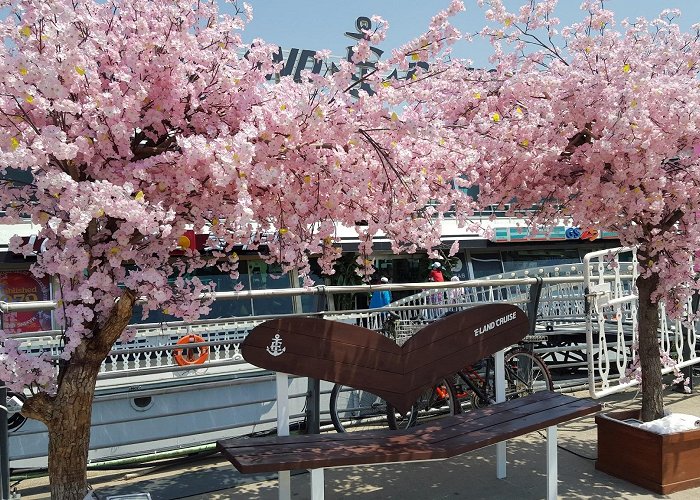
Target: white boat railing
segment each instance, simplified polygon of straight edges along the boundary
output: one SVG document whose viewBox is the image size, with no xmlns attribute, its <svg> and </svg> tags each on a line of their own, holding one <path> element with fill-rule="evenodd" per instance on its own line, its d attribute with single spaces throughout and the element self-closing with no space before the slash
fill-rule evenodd
<svg viewBox="0 0 700 500">
<path fill-rule="evenodd" d="M 535 350 L 545 356 L 550 367 L 561 369 L 577 372 L 588 370 L 581 378 L 569 377 L 568 383 L 573 385 L 575 379 L 587 383 L 593 397 L 599 397 L 629 386 L 624 373 L 633 358 L 630 349 L 636 330 L 636 303 L 633 294 L 634 262 L 620 261 L 621 252 L 616 252 L 617 265 L 611 265 L 610 249 L 588 255 L 583 264 L 545 267 L 462 282 L 423 283 L 347 286 L 342 287 L 322 286 L 307 288 L 216 293 L 215 300 L 234 300 L 285 295 L 290 296 L 311 294 L 331 296 L 341 293 L 370 293 L 375 290 L 411 291 L 415 293 L 383 309 L 303 312 L 304 316 L 313 316 L 351 323 L 374 330 L 381 330 L 388 311 L 398 314 L 403 322 L 425 323 L 451 312 L 488 302 L 505 302 L 517 305 L 527 311 L 537 309 L 531 332 L 540 338 Z M 240 344 L 251 329 L 262 322 L 277 316 L 251 316 L 200 320 L 188 323 L 180 322 L 129 325 L 128 336 L 131 340 L 117 343 L 102 365 L 100 379 L 110 379 L 166 370 L 175 371 L 245 363 L 240 353 Z M 670 321 L 662 314 L 660 340 L 682 367 L 700 362 L 695 351 L 697 345 L 696 324 L 686 328 L 677 321 Z M 25 351 L 59 357 L 63 340 L 60 330 L 16 335 Z M 205 347 L 209 350 L 202 365 L 178 365 L 175 352 L 187 348 L 196 349 Z M 0 303 L 0 313 L 37 308 L 49 308 L 51 303 Z M 176 342 L 188 335 L 193 343 L 184 347 Z M 532 298 L 532 287 L 541 284 L 539 296 Z"/>
<path fill-rule="evenodd" d="M 636 347 L 638 338 L 637 319 L 638 299 L 633 283 L 637 275 L 637 261 L 635 248 L 622 248 L 588 253 L 584 258 L 585 282 L 590 313 L 586 315 L 586 342 L 588 351 L 595 353 L 588 360 L 589 391 L 592 397 L 599 398 L 638 385 L 638 380 L 629 373 L 630 366 L 634 364 L 637 357 Z M 659 314 L 660 319 L 659 340 L 662 349 L 670 355 L 674 366 L 665 366 L 662 373 L 668 373 L 700 362 L 697 352 L 698 342 L 698 321 L 671 320 L 667 315 L 662 302 Z M 692 314 L 697 310 L 698 296 L 689 299 L 685 309 Z M 613 279 L 603 280 L 602 275 Z"/>
<path fill-rule="evenodd" d="M 340 293 L 367 293 L 379 289 L 389 289 L 395 292 L 421 290 L 413 299 L 398 301 L 383 309 L 304 312 L 305 317 L 309 315 L 346 322 L 374 330 L 381 330 L 387 311 L 393 311 L 406 321 L 429 322 L 451 311 L 494 300 L 506 301 L 526 307 L 526 295 L 521 293 L 537 280 L 522 278 L 505 280 L 477 280 L 466 282 L 391 284 L 379 286 L 328 287 L 323 286 L 301 289 L 269 290 L 218 293 L 215 300 L 232 300 L 285 295 L 320 294 L 331 296 Z M 118 372 L 128 376 L 134 372 L 168 367 L 179 368 L 173 352 L 184 348 L 176 342 L 188 336 L 193 336 L 187 347 L 192 349 L 206 346 L 208 350 L 206 364 L 242 363 L 240 344 L 251 329 L 262 322 L 277 316 L 270 315 L 211 319 L 189 322 L 174 322 L 130 325 L 125 336 L 131 340 L 116 343 L 102 365 L 100 377 L 109 375 L 112 379 Z M 58 359 L 62 348 L 62 332 L 58 330 L 18 334 L 13 337 L 21 341 L 20 347 L 27 352 L 39 353 Z M 44 301 L 40 303 L 0 303 L 0 312 L 10 312 L 31 310 L 33 305 L 38 309 L 50 309 L 53 303 Z"/>
<path fill-rule="evenodd" d="M 552 324 L 572 320 L 582 321 L 585 309 L 585 295 L 583 291 L 583 264 L 572 264 L 536 268 L 495 275 L 467 282 L 462 282 L 465 286 L 442 291 L 423 291 L 395 302 L 391 305 L 403 305 L 428 306 L 434 303 L 449 303 L 457 302 L 471 304 L 494 302 L 505 302 L 522 305 L 530 301 L 530 288 L 537 278 L 542 278 L 544 285 L 540 293 L 537 317 L 540 323 L 548 322 Z M 440 317 L 446 310 L 438 310 L 430 315 Z"/>
</svg>

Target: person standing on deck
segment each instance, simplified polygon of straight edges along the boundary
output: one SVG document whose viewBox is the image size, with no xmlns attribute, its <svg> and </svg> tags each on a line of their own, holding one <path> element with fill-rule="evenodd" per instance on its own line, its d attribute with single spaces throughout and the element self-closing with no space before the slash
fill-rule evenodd
<svg viewBox="0 0 700 500">
<path fill-rule="evenodd" d="M 430 269 L 428 277 L 428 281 L 433 282 L 444 282 L 445 280 L 442 271 L 442 266 L 440 262 L 434 262 L 430 265 Z M 428 301 L 432 304 L 438 304 L 444 302 L 444 290 L 436 290 L 429 295 Z M 433 309 L 423 313 L 433 320 L 443 315 L 445 311 L 438 309 Z"/>
<path fill-rule="evenodd" d="M 374 291 L 372 294 L 369 305 L 369 308 L 380 308 L 390 304 L 392 300 L 391 292 L 388 290 L 381 291 Z M 387 277 L 382 277 L 378 280 L 374 280 L 373 284 L 387 284 L 389 280 Z"/>
<path fill-rule="evenodd" d="M 465 298 L 465 292 L 464 288 L 453 288 L 448 292 L 449 300 L 452 304 L 457 304 L 463 302 Z M 458 276 L 452 276 L 449 281 L 456 282 L 460 281 Z M 453 310 L 458 311 L 459 309 L 455 307 Z"/>
<path fill-rule="evenodd" d="M 431 267 L 428 278 L 428 281 L 439 282 L 445 282 L 444 277 L 441 269 L 442 267 L 440 262 L 433 262 L 430 267 Z"/>
</svg>

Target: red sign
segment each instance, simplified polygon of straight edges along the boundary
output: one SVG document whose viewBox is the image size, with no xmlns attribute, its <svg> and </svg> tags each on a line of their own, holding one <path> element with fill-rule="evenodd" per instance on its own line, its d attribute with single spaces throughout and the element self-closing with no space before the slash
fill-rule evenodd
<svg viewBox="0 0 700 500">
<path fill-rule="evenodd" d="M 0 301 L 11 302 L 21 302 L 51 300 L 50 294 L 49 279 L 45 277 L 40 279 L 35 277 L 28 271 L 1 271 L 0 276 Z M 18 333 L 42 331 L 51 329 L 51 317 L 48 311 L 25 311 L 3 314 L 3 328 L 6 332 Z"/>
</svg>

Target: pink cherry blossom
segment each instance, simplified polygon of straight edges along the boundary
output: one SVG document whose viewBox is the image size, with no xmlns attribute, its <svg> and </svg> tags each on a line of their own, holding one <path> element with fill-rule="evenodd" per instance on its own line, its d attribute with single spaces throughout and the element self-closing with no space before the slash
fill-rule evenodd
<svg viewBox="0 0 700 500">
<path fill-rule="evenodd" d="M 266 245 L 265 261 L 308 275 L 312 256 L 329 275 L 340 253 L 336 233 L 339 226 L 358 227 L 361 254 L 371 256 L 374 236 L 386 235 L 397 252 L 439 247 L 443 213 L 458 206 L 460 223 L 466 224 L 474 202 L 452 186 L 463 177 L 476 180 L 467 167 L 478 158 L 455 154 L 457 133 L 451 128 L 460 100 L 448 90 L 452 82 L 463 78 L 463 66 L 443 57 L 460 34 L 448 22 L 464 6 L 455 0 L 431 21 L 427 33 L 403 47 L 357 83 L 358 63 L 372 57 L 368 46 L 385 40 L 387 23 L 373 17 L 374 30 L 354 48 L 354 62 L 341 62 L 338 72 L 324 76 L 305 73 L 299 83 L 288 77 L 272 84 L 265 77 L 280 70 L 273 57 L 278 49 L 259 40 L 244 44 L 240 32 L 253 12 L 233 1 L 234 17 L 220 13 L 216 1 L 156 0 L 146 3 L 130 0 L 27 0 L 7 3 L 0 27 L 4 38 L 0 53 L 0 175 L 9 166 L 33 173 L 32 185 L 4 184 L 0 199 L 8 214 L 1 222 L 13 223 L 25 214 L 40 227 L 38 236 L 46 242 L 31 271 L 50 276 L 57 282 L 55 319 L 63 331 L 60 360 L 27 354 L 3 332 L 0 353 L 0 376 L 14 391 L 29 388 L 37 395 L 24 404 L 24 414 L 44 421 L 54 437 L 68 405 L 90 408 L 98 366 L 125 329 L 138 296 L 145 312 L 158 309 L 188 320 L 208 311 L 210 303 L 197 297 L 215 289 L 189 276 L 199 268 L 216 264 L 237 280 L 237 258 L 230 253 L 236 245 Z M 173 255 L 186 231 L 209 232 L 218 239 L 217 263 L 192 248 Z M 49 458 L 55 498 L 63 497 L 69 481 L 56 457 Z M 417 59 L 434 65 L 417 68 L 410 80 L 384 82 L 385 76 Z M 11 243 L 11 250 L 29 256 L 34 248 L 17 237 Z M 65 444 L 81 456 L 85 439 Z M 371 274 L 370 261 L 362 258 L 363 274 Z M 358 91 L 359 82 L 370 86 L 375 92 Z M 89 431 L 84 421 L 76 436 Z M 444 96 L 444 107 L 434 104 Z"/>
<path fill-rule="evenodd" d="M 584 1 L 582 21 L 560 29 L 553 16 L 556 1 L 533 2 L 516 12 L 509 12 L 501 0 L 486 1 L 491 24 L 481 32 L 495 43 L 494 62 L 502 81 L 489 91 L 490 97 L 463 107 L 461 113 L 469 115 L 475 128 L 465 128 L 465 137 L 480 156 L 476 166 L 481 179 L 480 201 L 509 206 L 514 210 L 542 207 L 531 224 L 549 226 L 562 223 L 617 232 L 623 245 L 638 247 L 640 274 L 637 284 L 640 301 L 640 360 L 646 386 L 654 384 L 659 391 L 644 391 L 643 415 L 646 420 L 662 413 L 660 367 L 656 337 L 657 303 L 662 301 L 668 314 L 684 318 L 689 297 L 699 289 L 693 262 L 700 240 L 696 216 L 700 202 L 700 162 L 694 148 L 700 139 L 700 89 L 698 85 L 700 50 L 696 27 L 684 33 L 672 19 L 678 12 L 664 11 L 655 19 L 616 20 L 613 12 L 602 7 L 602 1 Z"/>
</svg>

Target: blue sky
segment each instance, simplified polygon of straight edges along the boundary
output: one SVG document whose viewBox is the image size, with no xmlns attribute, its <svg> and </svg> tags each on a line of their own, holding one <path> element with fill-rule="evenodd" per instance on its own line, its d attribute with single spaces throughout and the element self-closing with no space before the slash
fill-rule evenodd
<svg viewBox="0 0 700 500">
<path fill-rule="evenodd" d="M 344 57 L 347 45 L 352 41 L 343 34 L 347 31 L 354 31 L 356 17 L 380 15 L 390 23 L 389 37 L 380 47 L 387 52 L 424 32 L 432 15 L 449 5 L 449 0 L 350 0 L 344 1 L 328 0 L 324 2 L 317 0 L 246 0 L 254 8 L 254 20 L 244 31 L 244 40 L 250 41 L 254 38 L 259 37 L 288 49 L 292 48 L 322 50 L 329 49 L 337 56 Z M 700 0 L 612 0 L 605 3 L 606 7 L 616 12 L 616 18 L 655 17 L 664 8 L 679 8 L 683 14 L 679 23 L 686 28 L 700 20 Z M 464 0 L 467 10 L 456 17 L 453 23 L 464 32 L 475 33 L 486 24 L 482 9 L 476 5 L 476 0 Z M 455 56 L 472 59 L 477 66 L 487 65 L 489 45 L 479 39 L 472 44 L 460 43 L 455 49 Z M 560 0 L 557 13 L 564 25 L 581 18 L 578 0 Z M 525 1 L 512 0 L 507 5 L 514 5 L 513 11 Z"/>
</svg>

